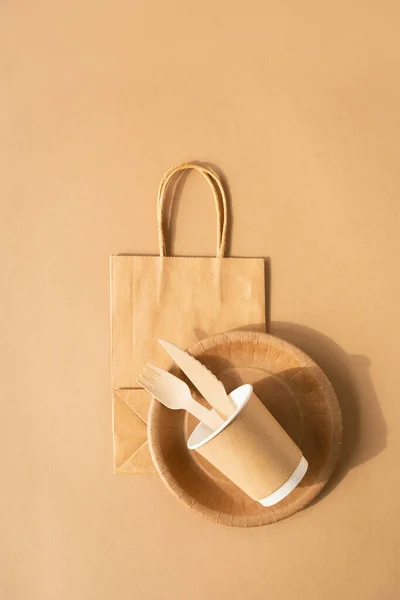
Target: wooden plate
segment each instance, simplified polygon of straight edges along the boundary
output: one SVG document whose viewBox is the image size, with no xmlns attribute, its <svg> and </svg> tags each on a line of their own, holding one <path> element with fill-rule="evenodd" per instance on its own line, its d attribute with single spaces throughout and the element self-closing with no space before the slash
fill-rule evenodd
<svg viewBox="0 0 400 600">
<path fill-rule="evenodd" d="M 153 399 L 149 411 L 148 434 L 150 450 L 156 468 L 163 481 L 173 494 L 193 510 L 212 521 L 231 526 L 257 526 L 269 524 L 285 518 L 303 508 L 315 498 L 329 480 L 340 453 L 342 437 L 342 423 L 339 405 L 333 388 L 326 376 L 313 360 L 295 346 L 268 334 L 248 332 L 232 332 L 205 339 L 190 348 L 189 352 L 209 368 L 224 384 L 228 393 L 243 383 L 253 383 L 255 392 L 302 450 L 309 463 L 309 470 L 299 486 L 286 498 L 272 507 L 264 507 L 252 500 L 197 453 L 187 449 L 186 442 L 196 423 L 185 411 L 171 411 Z M 185 379 L 180 370 L 170 370 Z M 196 399 L 201 399 L 192 388 Z"/>
</svg>

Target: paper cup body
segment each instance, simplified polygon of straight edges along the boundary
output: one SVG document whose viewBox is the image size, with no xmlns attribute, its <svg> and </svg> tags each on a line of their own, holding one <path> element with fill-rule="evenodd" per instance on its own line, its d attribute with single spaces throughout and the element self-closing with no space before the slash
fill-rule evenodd
<svg viewBox="0 0 400 600">
<path fill-rule="evenodd" d="M 305 474 L 308 465 L 299 448 L 257 397 L 251 385 L 245 384 L 233 391 L 230 396 L 237 408 L 233 415 L 217 430 L 213 432 L 205 423 L 200 423 L 192 433 L 187 444 L 189 449 L 195 450 L 253 499 L 268 507 L 275 504 L 288 495 L 298 484 Z"/>
</svg>

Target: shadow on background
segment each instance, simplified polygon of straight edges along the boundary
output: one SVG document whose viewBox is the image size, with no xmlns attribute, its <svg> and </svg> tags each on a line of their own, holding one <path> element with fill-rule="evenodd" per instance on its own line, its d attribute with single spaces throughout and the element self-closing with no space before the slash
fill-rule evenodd
<svg viewBox="0 0 400 600">
<path fill-rule="evenodd" d="M 331 479 L 321 494 L 317 497 L 316 503 L 336 487 L 351 469 L 370 460 L 382 452 L 386 446 L 387 429 L 369 373 L 370 361 L 367 357 L 358 355 L 348 355 L 330 338 L 308 327 L 285 322 L 271 322 L 270 333 L 287 341 L 297 346 L 308 354 L 323 370 L 331 382 L 337 395 L 343 417 L 343 440 L 341 457 Z"/>
</svg>

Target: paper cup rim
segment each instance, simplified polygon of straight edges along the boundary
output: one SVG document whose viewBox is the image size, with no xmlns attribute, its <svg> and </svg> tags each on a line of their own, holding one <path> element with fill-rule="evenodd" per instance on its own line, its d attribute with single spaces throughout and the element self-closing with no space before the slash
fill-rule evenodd
<svg viewBox="0 0 400 600">
<path fill-rule="evenodd" d="M 237 406 L 237 408 L 234 412 L 219 428 L 214 431 L 203 422 L 200 422 L 192 432 L 187 442 L 187 446 L 190 450 L 194 450 L 200 448 L 213 439 L 223 431 L 237 416 L 243 409 L 250 399 L 253 393 L 253 386 L 250 384 L 243 384 L 231 392 L 229 396 Z M 198 442 L 193 442 L 193 440 L 199 432 L 204 429 L 204 435 Z M 243 394 L 243 398 L 239 404 L 236 397 L 240 394 Z"/>
</svg>

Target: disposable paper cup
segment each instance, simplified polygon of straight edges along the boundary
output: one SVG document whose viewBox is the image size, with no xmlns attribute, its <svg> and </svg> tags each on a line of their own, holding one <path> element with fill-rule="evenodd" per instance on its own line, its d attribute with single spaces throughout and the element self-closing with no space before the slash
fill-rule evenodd
<svg viewBox="0 0 400 600">
<path fill-rule="evenodd" d="M 272 506 L 284 498 L 300 483 L 308 468 L 308 464 L 301 451 L 272 415 L 264 406 L 254 392 L 252 385 L 246 384 L 236 389 L 229 395 L 237 408 L 231 417 L 215 432 L 202 422 L 198 425 L 189 438 L 187 445 L 189 449 L 195 450 L 253 499 L 265 506 Z"/>
</svg>

